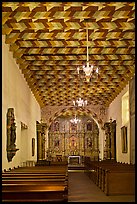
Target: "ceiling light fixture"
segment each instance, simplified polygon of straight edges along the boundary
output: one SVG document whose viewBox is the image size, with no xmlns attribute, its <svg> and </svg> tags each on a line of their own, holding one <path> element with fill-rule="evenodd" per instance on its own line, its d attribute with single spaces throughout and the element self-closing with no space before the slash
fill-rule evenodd
<svg viewBox="0 0 137 204">
<path fill-rule="evenodd" d="M 93 65 L 89 65 L 89 53 L 88 48 L 89 44 L 88 39 L 88 25 L 86 26 L 87 40 L 87 60 L 86 65 L 82 65 L 84 66 L 82 67 L 84 72 L 85 72 L 86 77 L 86 81 L 89 82 L 92 75 L 95 73 L 98 75 L 98 71 L 99 71 L 97 66 L 96 70 Z M 79 75 L 80 70 L 79 66 L 77 69 L 78 75 Z"/>
<path fill-rule="evenodd" d="M 76 114 L 73 120 L 72 118 L 70 121 L 72 123 L 78 124 L 77 123 L 81 121 L 80 119 L 76 118 Z"/>
<path fill-rule="evenodd" d="M 80 107 L 88 105 L 87 104 L 87 100 L 84 101 L 83 99 L 79 98 L 78 100 L 74 101 L 73 100 L 73 105 L 76 106 Z"/>
</svg>

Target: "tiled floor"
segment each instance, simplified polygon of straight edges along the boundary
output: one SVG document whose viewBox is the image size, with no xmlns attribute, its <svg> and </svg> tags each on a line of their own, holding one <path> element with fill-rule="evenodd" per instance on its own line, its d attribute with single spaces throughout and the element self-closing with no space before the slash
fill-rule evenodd
<svg viewBox="0 0 137 204">
<path fill-rule="evenodd" d="M 135 196 L 130 195 L 128 196 L 107 196 L 103 193 L 97 185 L 92 182 L 84 172 L 76 172 L 69 171 L 68 176 L 68 188 L 69 186 L 68 193 L 68 202 L 135 202 Z"/>
</svg>

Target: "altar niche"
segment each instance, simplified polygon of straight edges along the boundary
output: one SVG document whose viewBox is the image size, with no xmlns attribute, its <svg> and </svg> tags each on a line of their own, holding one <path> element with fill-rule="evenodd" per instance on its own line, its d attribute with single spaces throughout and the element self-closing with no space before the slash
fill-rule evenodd
<svg viewBox="0 0 137 204">
<path fill-rule="evenodd" d="M 93 160 L 97 160 L 99 157 L 99 130 L 98 126 L 94 120 L 91 117 L 87 116 L 80 117 L 81 121 L 79 124 L 73 124 L 69 121 L 71 117 L 62 117 L 60 116 L 55 119 L 52 123 L 49 128 L 48 135 L 48 156 L 49 156 L 51 160 L 56 160 L 56 155 L 62 155 L 62 161 L 68 161 L 68 156 L 81 156 L 81 158 L 85 156 L 88 156 L 93 158 Z M 70 161 L 71 163 L 73 159 L 73 163 L 77 162 L 78 163 L 80 159 L 77 158 L 79 157 L 74 157 L 71 159 L 70 157 Z"/>
<path fill-rule="evenodd" d="M 73 164 L 71 165 L 77 164 L 81 164 L 81 157 L 77 155 L 70 155 L 72 156 L 68 156 L 68 164 Z"/>
</svg>

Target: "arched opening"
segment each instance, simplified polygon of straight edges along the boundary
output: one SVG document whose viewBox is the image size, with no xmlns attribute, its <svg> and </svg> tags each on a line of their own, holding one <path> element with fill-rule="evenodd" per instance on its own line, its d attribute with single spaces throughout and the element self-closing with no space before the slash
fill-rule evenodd
<svg viewBox="0 0 137 204">
<path fill-rule="evenodd" d="M 48 123 L 44 123 L 44 120 L 42 120 L 43 122 L 39 125 L 44 127 L 45 131 L 44 141 L 45 143 L 44 158 L 42 156 L 41 160 L 58 161 L 68 161 L 68 157 L 71 156 L 75 156 L 75 157 L 80 155 L 83 159 L 86 156 L 91 158 L 91 160 L 96 160 L 103 159 L 104 136 L 103 128 L 103 122 L 97 114 L 93 111 L 82 107 L 78 108 L 72 107 L 68 107 L 70 108 L 65 108 L 54 113 L 54 116 L 53 113 L 47 122 Z M 75 115 L 80 121 L 80 122 L 76 124 L 71 122 L 71 119 L 75 119 Z M 38 150 L 39 154 L 41 154 L 42 148 L 38 146 Z M 39 131 L 39 136 L 41 133 L 43 138 L 43 133 Z M 44 115 L 43 114 L 43 119 L 44 119 Z"/>
</svg>

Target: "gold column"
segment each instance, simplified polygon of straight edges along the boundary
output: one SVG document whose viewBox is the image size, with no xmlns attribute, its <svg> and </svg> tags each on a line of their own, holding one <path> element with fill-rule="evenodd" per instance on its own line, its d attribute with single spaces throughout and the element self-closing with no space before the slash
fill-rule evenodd
<svg viewBox="0 0 137 204">
<path fill-rule="evenodd" d="M 116 150 L 115 144 L 116 146 L 115 141 L 115 136 L 116 126 L 116 122 L 115 119 L 112 123 L 112 121 L 110 121 L 110 125 L 111 139 L 111 159 L 116 159 L 115 156 L 116 158 L 115 153 L 115 148 Z"/>
<path fill-rule="evenodd" d="M 37 123 L 37 154 L 38 158 L 36 159 L 41 160 L 42 158 L 42 152 L 41 139 L 42 139 L 41 136 L 41 124 Z"/>
</svg>

